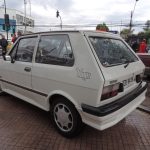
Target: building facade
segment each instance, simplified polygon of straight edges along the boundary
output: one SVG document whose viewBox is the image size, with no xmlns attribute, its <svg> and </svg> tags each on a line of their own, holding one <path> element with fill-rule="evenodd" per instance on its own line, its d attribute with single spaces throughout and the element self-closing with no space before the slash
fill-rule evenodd
<svg viewBox="0 0 150 150">
<path fill-rule="evenodd" d="M 10 9 L 8 8 L 7 7 L 6 12 L 9 16 L 9 22 L 10 26 L 8 32 L 8 39 L 11 39 L 11 35 L 14 33 L 18 32 L 19 30 L 22 33 L 30 33 L 34 32 L 34 21 L 33 17 L 26 15 L 22 12 L 14 9 Z M 4 17 L 5 11 L 4 7 L 0 7 L 0 34 L 6 35 L 5 36 L 5 38 L 7 34 L 5 30 L 5 21 Z"/>
</svg>

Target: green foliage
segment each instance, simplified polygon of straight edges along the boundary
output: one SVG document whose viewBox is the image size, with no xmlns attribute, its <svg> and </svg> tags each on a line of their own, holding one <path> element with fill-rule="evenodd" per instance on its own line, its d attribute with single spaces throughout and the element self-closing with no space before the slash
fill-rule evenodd
<svg viewBox="0 0 150 150">
<path fill-rule="evenodd" d="M 145 24 L 145 28 L 143 28 L 144 31 L 143 32 L 139 32 L 137 35 L 144 38 L 149 39 L 150 37 L 150 20 L 147 20 Z"/>
<path fill-rule="evenodd" d="M 125 35 L 130 33 L 130 29 L 123 29 L 120 33 L 120 34 L 124 34 Z"/>
<path fill-rule="evenodd" d="M 145 36 L 146 38 L 150 38 L 150 29 L 145 32 Z"/>
<path fill-rule="evenodd" d="M 145 24 L 146 27 L 142 29 L 144 29 L 145 32 L 146 30 L 146 32 L 150 30 L 150 20 L 147 20 Z"/>
<path fill-rule="evenodd" d="M 129 31 L 131 30 L 127 28 L 124 28 L 120 33 L 121 36 L 125 39 L 127 39 L 129 35 L 133 34 L 133 32 L 134 30 Z"/>
<path fill-rule="evenodd" d="M 96 30 L 105 31 L 109 31 L 109 30 L 108 26 L 104 23 L 103 24 L 99 24 L 96 26 Z"/>
</svg>

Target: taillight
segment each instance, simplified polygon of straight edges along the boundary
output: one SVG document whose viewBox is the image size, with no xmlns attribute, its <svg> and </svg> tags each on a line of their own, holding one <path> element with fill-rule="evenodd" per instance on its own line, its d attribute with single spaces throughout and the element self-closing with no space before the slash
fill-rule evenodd
<svg viewBox="0 0 150 150">
<path fill-rule="evenodd" d="M 116 84 L 107 86 L 103 88 L 102 97 L 101 95 L 101 100 L 103 100 L 108 99 L 117 95 L 119 91 L 120 83 L 118 83 Z"/>
<path fill-rule="evenodd" d="M 142 76 L 144 75 L 140 74 L 138 76 L 137 74 L 135 79 L 137 83 L 138 83 L 142 81 Z"/>
</svg>

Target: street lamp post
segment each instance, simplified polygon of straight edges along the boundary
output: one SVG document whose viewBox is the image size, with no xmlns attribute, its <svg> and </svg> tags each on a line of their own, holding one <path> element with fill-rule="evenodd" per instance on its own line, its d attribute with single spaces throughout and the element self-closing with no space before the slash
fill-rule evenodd
<svg viewBox="0 0 150 150">
<path fill-rule="evenodd" d="M 130 26 L 129 30 L 131 32 L 132 27 L 132 23 L 133 15 L 135 10 L 136 4 L 139 0 L 135 0 L 135 2 L 134 7 L 132 12 L 131 10 L 130 23 L 129 28 Z"/>
<path fill-rule="evenodd" d="M 60 20 L 60 25 L 62 31 L 62 19 L 60 15 L 58 10 L 57 9 L 56 15 L 57 19 L 59 16 Z"/>
<path fill-rule="evenodd" d="M 4 0 L 4 1 L 5 13 L 6 15 L 6 1 Z"/>
</svg>

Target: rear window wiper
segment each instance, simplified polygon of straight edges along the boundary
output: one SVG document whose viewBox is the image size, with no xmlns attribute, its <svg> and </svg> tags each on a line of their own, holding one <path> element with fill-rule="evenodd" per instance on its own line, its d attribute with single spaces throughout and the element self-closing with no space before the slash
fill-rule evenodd
<svg viewBox="0 0 150 150">
<path fill-rule="evenodd" d="M 131 62 L 136 62 L 133 60 L 128 61 L 130 60 L 125 61 L 124 69 L 125 67 L 126 69 Z"/>
<path fill-rule="evenodd" d="M 124 67 L 125 68 L 127 68 L 129 64 L 129 62 L 125 64 Z"/>
</svg>

